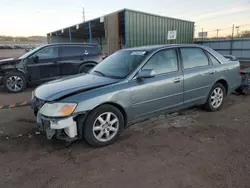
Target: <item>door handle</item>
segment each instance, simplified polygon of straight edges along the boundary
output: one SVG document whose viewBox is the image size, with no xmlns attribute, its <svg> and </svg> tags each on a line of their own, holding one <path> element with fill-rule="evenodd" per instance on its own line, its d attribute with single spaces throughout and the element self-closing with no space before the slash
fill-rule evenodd
<svg viewBox="0 0 250 188">
<path fill-rule="evenodd" d="M 208 73 L 211 75 L 215 74 L 215 71 L 212 71 Z"/>
<path fill-rule="evenodd" d="M 174 83 L 179 83 L 181 80 L 181 78 L 176 78 L 175 80 L 174 78 Z"/>
</svg>

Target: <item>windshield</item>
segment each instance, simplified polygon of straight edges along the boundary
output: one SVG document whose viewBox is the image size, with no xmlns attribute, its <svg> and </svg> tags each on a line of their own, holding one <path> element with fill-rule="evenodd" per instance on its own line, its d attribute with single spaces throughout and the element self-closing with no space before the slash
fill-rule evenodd
<svg viewBox="0 0 250 188">
<path fill-rule="evenodd" d="M 32 54 L 44 46 L 41 46 L 36 48 L 32 50 L 31 50 L 20 57 L 17 59 L 24 59 L 28 57 L 28 56 Z"/>
<path fill-rule="evenodd" d="M 93 68 L 90 72 L 90 74 L 97 74 L 106 77 L 120 78 L 124 78 L 128 76 L 145 58 L 147 56 L 147 52 L 145 51 L 118 51 L 120 52 L 116 52 L 102 61 L 102 62 Z"/>
</svg>

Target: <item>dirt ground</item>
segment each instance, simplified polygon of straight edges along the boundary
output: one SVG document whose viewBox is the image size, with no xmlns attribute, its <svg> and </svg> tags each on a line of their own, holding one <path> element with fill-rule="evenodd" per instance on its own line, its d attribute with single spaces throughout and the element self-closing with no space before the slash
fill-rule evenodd
<svg viewBox="0 0 250 188">
<path fill-rule="evenodd" d="M 114 144 L 104 148 L 95 149 L 90 147 L 83 140 L 69 145 L 61 141 L 47 141 L 43 135 L 38 133 L 35 127 L 35 119 L 29 107 L 25 107 L 0 111 L 0 187 L 38 188 L 57 187 L 106 187 L 123 188 L 136 187 L 151 188 L 155 187 L 174 188 L 248 188 L 250 183 L 250 124 L 250 96 L 243 96 L 229 95 L 221 111 L 213 113 L 206 112 L 198 108 L 186 110 L 178 113 L 162 115 L 132 126 L 124 132 L 121 138 Z M 7 104 L 28 99 L 31 94 L 30 90 L 20 94 L 8 94 L 0 91 L 0 104 Z"/>
</svg>

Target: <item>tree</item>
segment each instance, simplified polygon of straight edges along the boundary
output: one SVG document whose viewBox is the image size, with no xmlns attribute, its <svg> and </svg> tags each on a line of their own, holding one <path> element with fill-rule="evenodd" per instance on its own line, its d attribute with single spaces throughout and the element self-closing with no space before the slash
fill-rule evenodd
<svg viewBox="0 0 250 188">
<path fill-rule="evenodd" d="M 250 31 L 248 30 L 246 31 L 242 31 L 240 35 L 240 37 L 250 37 Z"/>
</svg>

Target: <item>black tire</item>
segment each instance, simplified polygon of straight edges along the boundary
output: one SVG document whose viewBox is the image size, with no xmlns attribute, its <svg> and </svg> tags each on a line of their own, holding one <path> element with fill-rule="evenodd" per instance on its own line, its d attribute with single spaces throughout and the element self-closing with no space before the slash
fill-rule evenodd
<svg viewBox="0 0 250 188">
<path fill-rule="evenodd" d="M 226 92 L 225 88 L 222 84 L 218 83 L 216 83 L 211 90 L 207 99 L 207 101 L 205 105 L 205 109 L 208 111 L 214 112 L 219 110 L 222 106 L 225 98 L 226 96 Z M 223 95 L 221 96 L 223 96 L 222 100 L 219 105 L 215 107 L 215 106 L 212 105 L 212 99 L 213 101 L 212 96 L 214 95 L 213 92 L 218 88 L 220 88 L 223 93 Z"/>
<path fill-rule="evenodd" d="M 83 135 L 86 141 L 91 145 L 95 147 L 103 147 L 112 144 L 119 136 L 124 129 L 124 118 L 120 110 L 115 107 L 111 105 L 103 105 L 99 107 L 98 107 L 92 111 L 91 111 L 86 120 L 85 123 L 83 130 Z M 98 140 L 94 134 L 94 124 L 97 120 L 97 118 L 101 115 L 106 113 L 112 113 L 117 116 L 118 122 L 117 131 L 111 139 L 107 141 L 102 141 Z M 106 135 L 104 132 L 103 135 L 105 134 L 106 137 Z"/>
<path fill-rule="evenodd" d="M 79 73 L 87 73 L 95 66 L 93 65 L 82 65 L 79 69 Z"/>
<path fill-rule="evenodd" d="M 5 75 L 3 80 L 3 84 L 6 90 L 11 93 L 15 93 L 22 92 L 25 88 L 26 90 L 27 84 L 27 80 L 23 74 L 19 72 L 10 72 Z M 11 78 L 18 78 L 18 81 L 16 81 L 18 88 L 13 86 L 13 88 L 8 84 Z"/>
</svg>

